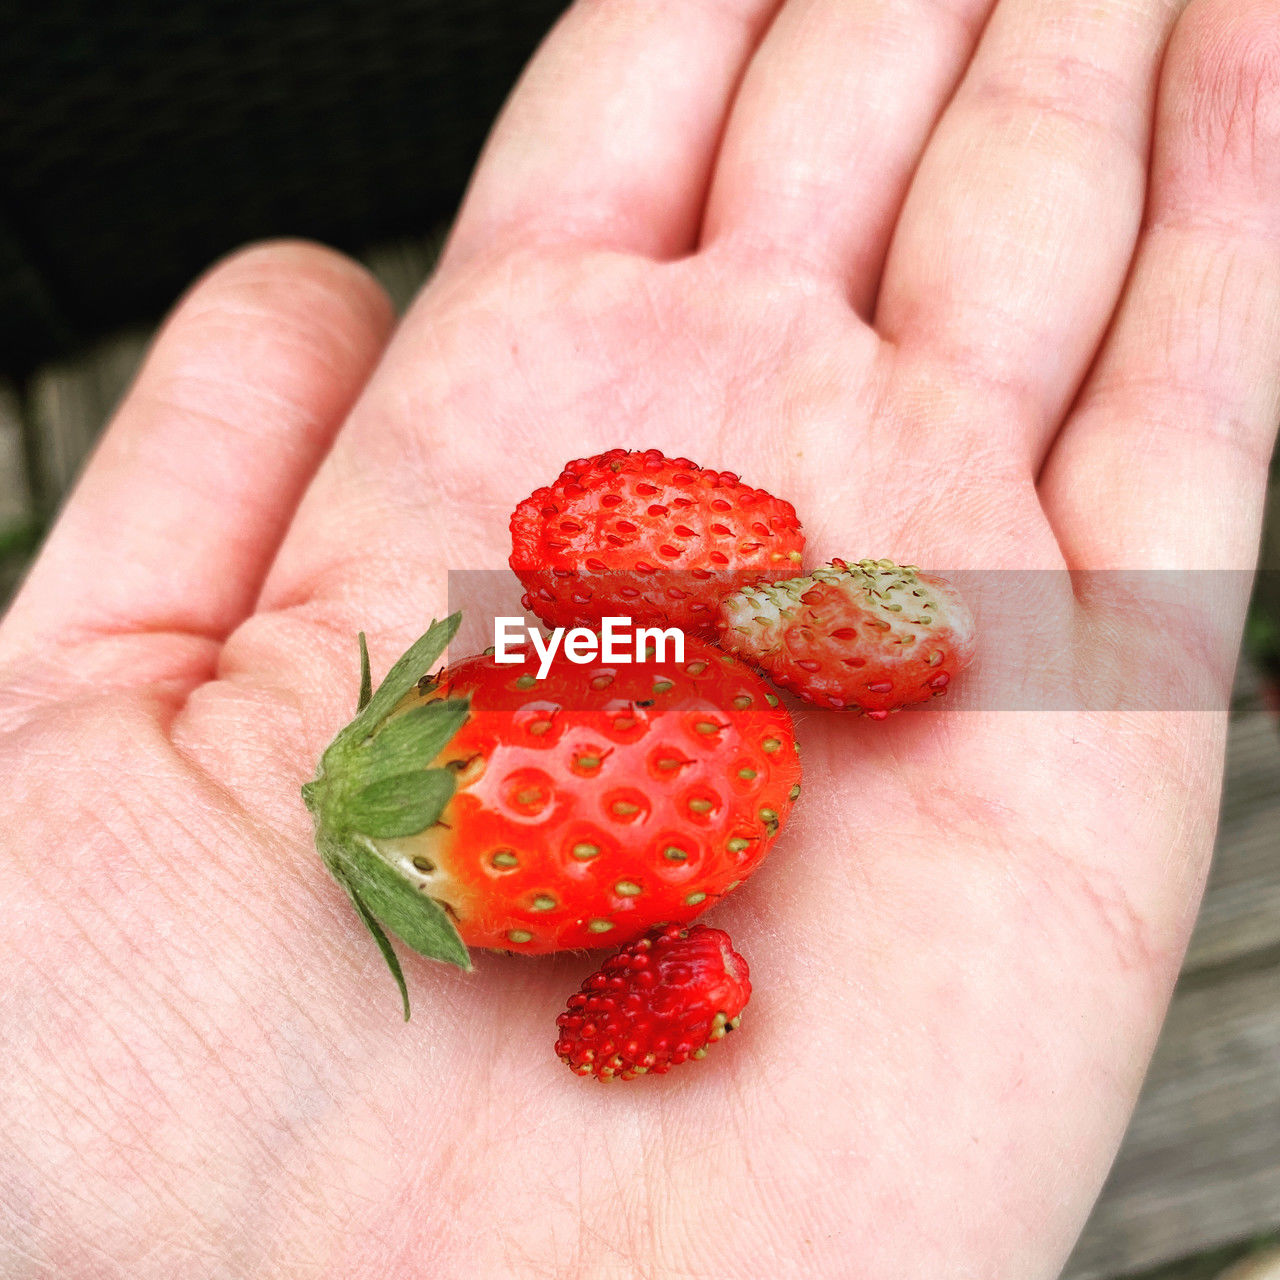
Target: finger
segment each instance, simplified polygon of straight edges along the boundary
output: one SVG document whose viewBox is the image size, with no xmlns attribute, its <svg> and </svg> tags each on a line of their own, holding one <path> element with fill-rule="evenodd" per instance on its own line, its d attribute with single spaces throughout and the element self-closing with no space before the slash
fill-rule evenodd
<svg viewBox="0 0 1280 1280">
<path fill-rule="evenodd" d="M 876 326 L 886 338 L 930 359 L 941 359 L 961 377 L 982 387 L 992 408 L 981 429 L 1009 432 L 1011 444 L 1037 462 L 1096 350 L 1128 268 L 1143 206 L 1156 75 L 1179 0 L 1007 0 L 996 9 L 964 81 L 922 159 L 892 245 L 877 306 Z"/>
<path fill-rule="evenodd" d="M 196 285 L 170 318 L 84 473 L 0 633 L 0 656 L 85 636 L 140 631 L 172 631 L 220 639 L 249 612 L 294 507 L 384 344 L 392 313 L 381 289 L 362 268 L 330 250 L 306 244 L 284 243 L 246 249 L 218 266 Z"/>
<path fill-rule="evenodd" d="M 1272 0 L 1198 0 L 1177 28 L 1164 75 L 1149 215 L 1131 279 L 1112 332 L 1075 412 L 1049 458 L 1042 479 L 1042 497 L 1070 561 L 1084 567 L 1249 569 L 1255 561 L 1266 474 L 1280 408 L 1280 15 Z"/>
<path fill-rule="evenodd" d="M 579 0 L 560 21 L 526 70 L 500 118 L 482 156 L 441 263 L 445 268 L 512 244 L 570 242 L 664 257 L 685 252 L 696 235 L 708 174 L 733 87 L 778 0 Z"/>
<path fill-rule="evenodd" d="M 913 0 L 906 4 L 877 0 L 793 0 L 779 14 L 746 73 L 728 123 L 708 201 L 702 240 L 731 252 L 766 257 L 790 271 L 843 280 L 856 309 L 869 314 L 895 218 L 927 136 L 968 59 L 993 0 Z"/>
</svg>

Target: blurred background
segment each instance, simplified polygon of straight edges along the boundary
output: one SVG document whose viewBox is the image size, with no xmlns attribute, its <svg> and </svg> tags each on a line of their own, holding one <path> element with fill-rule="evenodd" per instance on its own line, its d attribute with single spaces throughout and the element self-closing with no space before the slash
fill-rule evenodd
<svg viewBox="0 0 1280 1280">
<path fill-rule="evenodd" d="M 0 611 L 146 349 L 151 326 L 191 279 L 215 258 L 249 239 L 281 235 L 311 236 L 352 252 L 373 268 L 402 309 L 426 275 L 489 123 L 563 0 L 167 0 L 49 0 L 26 6 L 0 1 Z M 1231 1265 L 1233 1277 L 1280 1279 L 1280 1058 L 1280 500 L 1274 482 L 1262 561 L 1235 693 L 1222 824 L 1209 892 L 1146 1089 L 1112 1176 L 1065 1276 L 1066 1280 L 1209 1280 Z"/>
</svg>

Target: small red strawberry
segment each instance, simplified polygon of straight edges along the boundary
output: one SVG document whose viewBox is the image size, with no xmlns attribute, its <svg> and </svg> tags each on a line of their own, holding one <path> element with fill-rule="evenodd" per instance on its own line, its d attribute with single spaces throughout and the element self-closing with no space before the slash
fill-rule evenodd
<svg viewBox="0 0 1280 1280">
<path fill-rule="evenodd" d="M 688 922 L 748 877 L 772 847 L 799 793 L 800 766 L 790 715 L 757 672 L 710 645 L 686 638 L 683 660 L 576 664 L 561 649 L 540 680 L 536 661 L 510 666 L 484 654 L 451 665 L 436 679 L 420 679 L 456 628 L 456 615 L 409 651 L 374 695 L 362 694 L 362 711 L 330 747 L 304 795 L 316 819 L 318 847 L 392 964 L 394 956 L 379 923 L 424 954 L 468 966 L 466 944 L 534 954 L 623 943 L 661 922 Z"/>
<path fill-rule="evenodd" d="M 684 458 L 668 459 L 656 449 L 638 453 L 615 449 L 598 456 L 570 462 L 552 486 L 540 488 L 518 505 L 510 521 L 513 544 L 510 565 L 526 589 L 525 606 L 549 626 L 598 625 L 605 616 L 628 616 L 638 625 L 659 622 L 709 636 L 714 632 L 718 600 L 745 582 L 783 578 L 799 567 L 804 539 L 792 504 L 745 485 L 732 473 L 706 470 Z"/>
<path fill-rule="evenodd" d="M 614 955 L 569 998 L 566 1011 L 557 1018 L 560 1034 L 555 1047 L 557 1055 L 579 1075 L 594 1075 L 598 1080 L 629 1079 L 647 1073 L 664 1074 L 673 1066 L 705 1055 L 707 1046 L 737 1027 L 751 993 L 748 967 L 725 932 L 697 924 L 690 928 L 671 925 L 656 929 Z"/>
<path fill-rule="evenodd" d="M 746 587 L 721 603 L 719 626 L 721 647 L 758 665 L 781 686 L 818 705 L 835 709 L 863 711 L 869 718 L 884 719 L 892 711 L 941 696 L 974 655 L 974 626 L 969 610 L 947 580 L 888 560 L 864 560 L 851 565 L 838 559 L 806 576 L 778 583 Z"/>
</svg>

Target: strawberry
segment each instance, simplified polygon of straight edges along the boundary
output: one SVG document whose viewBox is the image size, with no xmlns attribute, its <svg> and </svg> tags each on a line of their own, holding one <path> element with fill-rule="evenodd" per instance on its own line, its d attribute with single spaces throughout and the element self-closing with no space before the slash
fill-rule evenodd
<svg viewBox="0 0 1280 1280">
<path fill-rule="evenodd" d="M 818 705 L 841 710 L 860 710 L 873 719 L 885 719 L 891 711 L 943 696 L 956 675 L 973 659 L 974 631 L 972 617 L 952 585 L 944 579 L 888 560 L 864 560 L 852 565 L 837 559 L 805 576 L 782 582 L 744 588 L 721 603 L 719 625 L 721 647 L 756 664 L 781 686 Z"/>
<path fill-rule="evenodd" d="M 487 655 L 466 658 L 434 678 L 418 678 L 435 661 L 457 624 L 456 614 L 412 648 L 374 695 L 363 682 L 360 713 L 327 750 L 304 795 L 316 821 L 318 846 L 398 975 L 383 925 L 421 953 L 468 967 L 467 944 L 533 954 L 627 942 L 658 922 L 688 922 L 748 876 L 772 847 L 799 793 L 800 768 L 790 715 L 756 672 L 710 645 L 686 638 L 683 661 L 577 665 L 560 652 L 539 681 L 536 663 L 506 665 Z"/>
<path fill-rule="evenodd" d="M 557 1020 L 560 1034 L 555 1047 L 557 1055 L 579 1075 L 594 1075 L 598 1080 L 629 1079 L 647 1073 L 664 1074 L 674 1065 L 705 1056 L 707 1046 L 737 1027 L 751 993 L 748 967 L 723 931 L 696 924 L 691 928 L 671 925 L 655 929 L 608 959 L 600 969 L 587 978 Z"/>
<path fill-rule="evenodd" d="M 513 544 L 510 565 L 526 589 L 524 605 L 549 626 L 597 626 L 605 616 L 628 616 L 639 626 L 659 622 L 711 637 L 719 600 L 744 582 L 782 578 L 799 567 L 804 539 L 792 504 L 744 485 L 734 473 L 705 470 L 685 458 L 668 459 L 656 449 L 638 453 L 615 449 L 598 456 L 570 462 L 552 486 L 540 488 L 518 505 L 510 521 Z"/>
</svg>

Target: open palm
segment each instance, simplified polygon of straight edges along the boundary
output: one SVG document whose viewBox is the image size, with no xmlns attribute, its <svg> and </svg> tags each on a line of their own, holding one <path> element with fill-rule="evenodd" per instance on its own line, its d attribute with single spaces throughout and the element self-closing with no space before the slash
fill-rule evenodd
<svg viewBox="0 0 1280 1280">
<path fill-rule="evenodd" d="M 317 247 L 278 244 L 241 253 L 197 284 L 164 331 L 0 633 L 1 947 L 0 1270 L 10 1277 L 869 1277 L 1053 1277 L 1062 1264 L 1123 1130 L 1181 956 L 1213 839 L 1225 714 L 1195 708 L 1230 672 L 1247 578 L 1198 624 L 1177 598 L 1126 607 L 1063 570 L 1250 569 L 1280 382 L 1280 24 L 1270 0 L 1124 2 L 739 0 L 677 5 L 579 0 L 535 59 L 493 136 L 437 273 L 389 343 L 386 303 L 356 267 Z M 533 960 L 481 953 L 470 976 L 405 955 L 416 1015 L 407 1027 L 375 948 L 314 855 L 298 788 L 355 698 L 354 631 L 368 630 L 377 669 L 445 609 L 446 571 L 503 566 L 510 508 L 569 458 L 621 445 L 680 452 L 793 500 L 815 557 L 885 555 L 943 569 L 1024 572 L 1053 642 L 1040 659 L 1074 691 L 1136 652 L 1160 713 L 1043 694 L 1036 662 L 1012 711 L 994 614 L 979 663 L 956 705 L 878 723 L 804 712 L 805 795 L 776 853 L 715 915 L 750 960 L 757 991 L 740 1032 L 701 1065 L 607 1089 L 575 1078 L 553 1058 L 554 1016 L 588 966 L 580 954 Z"/>
</svg>

